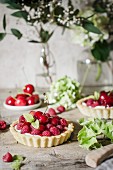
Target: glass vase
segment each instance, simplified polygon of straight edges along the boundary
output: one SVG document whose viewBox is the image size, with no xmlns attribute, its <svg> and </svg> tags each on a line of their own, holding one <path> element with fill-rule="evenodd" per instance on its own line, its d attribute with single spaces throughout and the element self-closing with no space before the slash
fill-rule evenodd
<svg viewBox="0 0 113 170">
<path fill-rule="evenodd" d="M 48 91 L 52 82 L 55 81 L 56 75 L 56 64 L 53 53 L 50 50 L 48 43 L 44 43 L 46 44 L 42 44 L 40 59 L 41 71 L 41 73 L 38 73 L 36 76 L 36 85 L 39 91 L 46 92 Z"/>
<path fill-rule="evenodd" d="M 78 81 L 80 82 L 81 86 L 81 92 L 86 95 L 93 94 L 95 90 L 96 91 L 99 91 L 104 90 L 109 91 L 107 90 L 112 90 L 113 86 L 113 62 L 110 58 L 109 60 L 105 62 L 96 61 L 86 58 L 88 59 L 82 60 L 84 61 L 79 60 L 77 63 L 77 67 Z"/>
</svg>

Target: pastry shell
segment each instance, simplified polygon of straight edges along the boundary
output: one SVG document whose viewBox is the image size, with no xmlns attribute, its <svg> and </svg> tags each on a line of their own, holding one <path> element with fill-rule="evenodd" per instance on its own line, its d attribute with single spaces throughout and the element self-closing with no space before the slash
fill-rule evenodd
<svg viewBox="0 0 113 170">
<path fill-rule="evenodd" d="M 24 145 L 35 147 L 45 148 L 48 147 L 56 146 L 61 144 L 67 141 L 68 138 L 70 138 L 71 134 L 74 130 L 74 128 L 73 123 L 69 123 L 68 121 L 68 126 L 67 130 L 59 135 L 47 137 L 48 136 L 43 136 L 43 137 L 38 135 L 22 134 L 20 132 L 16 131 L 14 126 L 19 122 L 17 121 L 16 121 L 12 123 L 10 127 L 10 131 L 15 139 L 20 143 Z"/>
<path fill-rule="evenodd" d="M 76 104 L 78 108 L 82 114 L 90 117 L 97 118 L 112 119 L 113 119 L 113 107 L 106 107 L 108 108 L 102 107 L 98 107 L 94 108 L 83 105 L 83 102 L 88 99 L 93 97 L 87 97 L 85 98 L 81 98 L 83 99 L 78 100 Z"/>
</svg>

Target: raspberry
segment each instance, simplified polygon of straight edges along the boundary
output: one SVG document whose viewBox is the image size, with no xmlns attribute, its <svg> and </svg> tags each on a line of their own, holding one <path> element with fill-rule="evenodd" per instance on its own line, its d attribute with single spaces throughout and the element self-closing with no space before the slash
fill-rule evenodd
<svg viewBox="0 0 113 170">
<path fill-rule="evenodd" d="M 68 124 L 66 120 L 62 118 L 61 120 L 60 118 L 60 124 L 63 126 L 68 126 Z"/>
<path fill-rule="evenodd" d="M 51 129 L 49 128 L 53 127 L 53 125 L 49 123 L 46 125 L 47 130 L 48 129 Z"/>
<path fill-rule="evenodd" d="M 65 107 L 61 105 L 62 106 L 57 107 L 57 109 L 59 112 L 60 113 L 65 112 Z"/>
<path fill-rule="evenodd" d="M 41 111 L 36 111 L 38 112 L 35 112 L 34 116 L 37 120 L 38 119 L 42 116 L 43 113 Z"/>
<path fill-rule="evenodd" d="M 63 126 L 62 125 L 58 125 L 56 126 L 61 132 L 63 130 Z"/>
<path fill-rule="evenodd" d="M 51 135 L 50 131 L 46 130 L 44 132 L 43 130 L 42 136 L 51 136 Z"/>
<path fill-rule="evenodd" d="M 23 123 L 26 122 L 26 121 L 23 115 L 22 114 L 19 118 L 19 123 Z"/>
<path fill-rule="evenodd" d="M 55 110 L 53 108 L 49 108 L 48 112 L 50 115 L 51 116 L 55 116 L 57 114 Z"/>
<path fill-rule="evenodd" d="M 45 129 L 45 126 L 41 124 L 40 123 L 39 129 L 42 133 Z"/>
<path fill-rule="evenodd" d="M 39 119 L 40 121 L 40 123 L 44 123 L 44 124 L 48 122 L 48 117 L 47 116 L 43 114 L 44 115 L 41 115 Z"/>
<path fill-rule="evenodd" d="M 30 127 L 27 125 L 23 126 L 23 128 L 21 130 L 21 134 L 28 133 L 30 132 Z"/>
<path fill-rule="evenodd" d="M 12 156 L 8 151 L 2 158 L 4 162 L 12 162 L 13 161 L 13 157 Z"/>
<path fill-rule="evenodd" d="M 6 122 L 4 120 L 0 120 L 0 130 L 5 130 L 7 125 L 6 126 Z"/>
<path fill-rule="evenodd" d="M 41 133 L 40 130 L 36 129 L 35 128 L 32 132 L 31 130 L 31 134 L 34 135 L 39 135 Z"/>
<path fill-rule="evenodd" d="M 21 130 L 23 128 L 24 124 L 25 123 L 18 123 L 17 126 L 17 130 Z"/>
<path fill-rule="evenodd" d="M 58 128 L 54 126 L 50 128 L 50 132 L 55 136 L 60 134 L 60 132 Z"/>
<path fill-rule="evenodd" d="M 54 125 L 58 125 L 59 123 L 59 119 L 56 117 L 54 117 L 51 119 L 51 123 Z"/>
</svg>

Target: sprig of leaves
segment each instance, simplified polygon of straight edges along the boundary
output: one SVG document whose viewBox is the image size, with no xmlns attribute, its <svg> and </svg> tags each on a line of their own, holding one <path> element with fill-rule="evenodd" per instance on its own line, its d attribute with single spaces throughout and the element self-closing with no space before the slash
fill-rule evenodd
<svg viewBox="0 0 113 170">
<path fill-rule="evenodd" d="M 78 140 L 80 144 L 81 147 L 88 149 L 94 149 L 102 146 L 101 142 L 98 140 L 98 136 L 101 135 L 102 135 L 108 138 L 113 142 L 113 121 L 106 122 L 108 121 L 106 120 L 104 120 L 96 118 L 91 118 L 87 120 L 86 120 L 83 118 L 79 120 L 80 125 L 84 127 L 79 131 L 78 136 Z"/>
<path fill-rule="evenodd" d="M 23 164 L 24 163 L 22 163 L 25 158 L 26 157 L 24 157 L 20 155 L 14 155 L 13 158 L 13 162 L 11 164 L 11 168 L 14 170 L 20 170 L 20 169 Z"/>
<path fill-rule="evenodd" d="M 37 118 L 36 122 L 34 118 L 31 114 L 27 113 L 25 114 L 23 114 L 23 115 L 27 122 L 30 122 L 33 127 L 37 129 L 39 128 L 39 120 Z"/>
</svg>

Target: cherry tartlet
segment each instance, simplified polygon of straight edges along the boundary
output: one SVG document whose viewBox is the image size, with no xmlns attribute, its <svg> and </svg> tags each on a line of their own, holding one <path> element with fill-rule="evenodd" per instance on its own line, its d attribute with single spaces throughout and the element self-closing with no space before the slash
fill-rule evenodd
<svg viewBox="0 0 113 170">
<path fill-rule="evenodd" d="M 29 113 L 27 113 L 20 116 L 18 120 L 12 123 L 10 127 L 10 131 L 16 140 L 20 143 L 28 146 L 39 147 L 50 147 L 59 145 L 66 141 L 70 136 L 74 129 L 74 128 L 73 124 L 66 120 L 66 119 L 59 117 L 55 115 L 54 116 L 46 115 L 47 114 L 40 111 L 32 111 Z"/>
<path fill-rule="evenodd" d="M 76 104 L 77 104 L 77 106 L 81 113 L 87 116 L 94 117 L 109 119 L 112 119 L 113 117 L 113 91 L 107 91 L 109 92 L 103 91 L 99 92 L 101 93 L 97 93 L 97 91 L 95 96 L 95 92 L 93 96 L 89 96 L 85 98 L 80 99 Z"/>
</svg>

